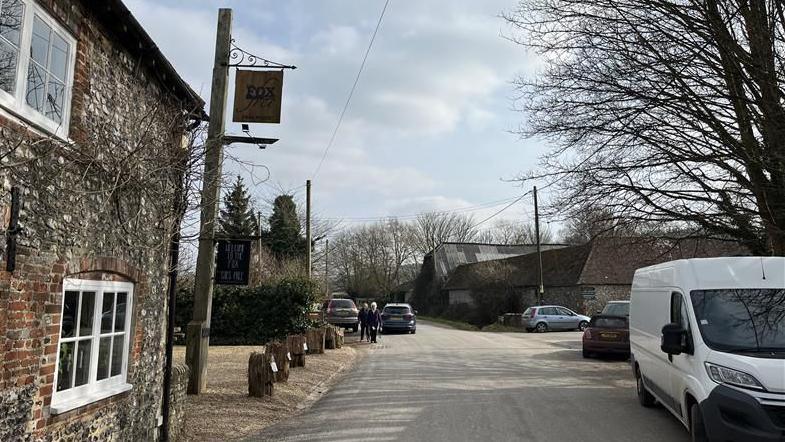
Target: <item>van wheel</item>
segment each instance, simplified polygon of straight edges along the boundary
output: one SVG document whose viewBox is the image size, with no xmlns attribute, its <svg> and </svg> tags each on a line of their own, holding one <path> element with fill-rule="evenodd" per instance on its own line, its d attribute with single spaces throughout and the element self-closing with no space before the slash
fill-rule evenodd
<svg viewBox="0 0 785 442">
<path fill-rule="evenodd" d="M 589 351 L 585 350 L 583 350 L 582 353 L 583 358 L 587 358 L 586 359 L 590 358 L 591 355 Z"/>
<path fill-rule="evenodd" d="M 703 420 L 701 411 L 697 403 L 693 403 L 690 409 L 690 430 L 691 440 L 694 442 L 704 442 L 708 441 L 706 430 Z"/>
<path fill-rule="evenodd" d="M 535 330 L 539 333 L 544 333 L 548 331 L 548 327 L 546 323 L 542 322 L 538 322 L 535 328 Z"/>
<path fill-rule="evenodd" d="M 656 400 L 652 394 L 648 392 L 645 387 L 640 372 L 639 368 L 636 367 L 635 373 L 636 379 L 636 386 L 637 394 L 639 402 L 642 406 L 647 408 L 652 407 L 655 405 Z"/>
<path fill-rule="evenodd" d="M 579 330 L 581 331 L 585 331 L 585 330 L 588 326 L 588 322 L 584 321 L 581 321 L 579 325 Z"/>
</svg>

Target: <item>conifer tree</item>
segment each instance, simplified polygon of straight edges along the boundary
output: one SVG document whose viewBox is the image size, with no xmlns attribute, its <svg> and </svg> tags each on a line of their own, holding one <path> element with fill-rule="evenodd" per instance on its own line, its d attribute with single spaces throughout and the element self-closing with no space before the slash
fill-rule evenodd
<svg viewBox="0 0 785 442">
<path fill-rule="evenodd" d="M 266 232 L 264 240 L 265 244 L 277 258 L 296 258 L 304 256 L 306 252 L 306 240 L 301 234 L 301 225 L 297 214 L 296 205 L 291 195 L 279 195 L 274 201 L 273 208 L 273 212 L 269 219 L 270 230 Z"/>
<path fill-rule="evenodd" d="M 234 238 L 240 238 L 250 236 L 257 235 L 258 231 L 258 225 L 257 220 L 250 202 L 250 197 L 241 177 L 238 175 L 236 180 L 232 186 L 231 190 L 224 196 L 219 218 L 219 228 L 222 235 Z"/>
</svg>

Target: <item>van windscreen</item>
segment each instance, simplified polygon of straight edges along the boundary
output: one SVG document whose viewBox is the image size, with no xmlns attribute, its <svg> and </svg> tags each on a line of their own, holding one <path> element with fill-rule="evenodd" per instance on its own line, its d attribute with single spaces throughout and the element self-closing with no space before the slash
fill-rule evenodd
<svg viewBox="0 0 785 442">
<path fill-rule="evenodd" d="M 696 290 L 691 292 L 691 299 L 702 337 L 709 347 L 719 351 L 760 352 L 785 352 L 785 289 L 722 289 L 718 290 Z"/>
</svg>

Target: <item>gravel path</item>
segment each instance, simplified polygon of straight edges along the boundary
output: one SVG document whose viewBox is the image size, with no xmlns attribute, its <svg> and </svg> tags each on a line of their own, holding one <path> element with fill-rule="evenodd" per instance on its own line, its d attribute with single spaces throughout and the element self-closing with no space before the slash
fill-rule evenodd
<svg viewBox="0 0 785 442">
<path fill-rule="evenodd" d="M 306 355 L 306 367 L 291 369 L 289 383 L 275 384 L 274 396 L 270 398 L 250 398 L 247 393 L 247 366 L 250 352 L 262 350 L 260 346 L 217 346 L 210 348 L 208 363 L 208 386 L 205 394 L 198 396 L 188 396 L 186 404 L 186 429 L 183 441 L 210 441 L 239 439 L 258 432 L 271 425 L 293 415 L 306 408 L 345 374 L 355 361 L 359 352 L 350 345 L 337 350 L 328 350 L 322 355 Z M 184 363 L 185 347 L 175 347 L 174 352 L 175 361 Z"/>
</svg>

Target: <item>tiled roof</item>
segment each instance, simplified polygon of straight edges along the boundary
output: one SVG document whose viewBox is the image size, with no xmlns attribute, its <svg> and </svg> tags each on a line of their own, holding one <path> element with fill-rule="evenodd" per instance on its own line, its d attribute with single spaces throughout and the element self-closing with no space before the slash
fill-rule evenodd
<svg viewBox="0 0 785 442">
<path fill-rule="evenodd" d="M 650 265 L 677 259 L 699 257 L 749 255 L 748 251 L 735 243 L 719 241 L 691 239 L 677 242 L 648 238 L 597 238 L 593 242 L 583 245 L 542 251 L 543 281 L 546 286 L 597 285 L 630 285 L 636 269 Z M 501 274 L 515 286 L 539 286 L 539 280 L 537 272 L 537 255 L 535 253 L 504 259 L 458 266 L 451 274 L 445 285 L 445 289 L 468 289 L 471 281 L 490 277 L 495 266 L 506 269 Z"/>
</svg>

